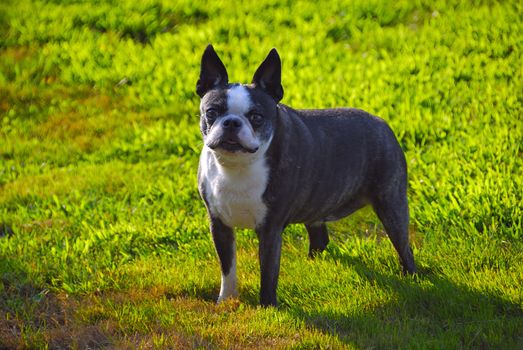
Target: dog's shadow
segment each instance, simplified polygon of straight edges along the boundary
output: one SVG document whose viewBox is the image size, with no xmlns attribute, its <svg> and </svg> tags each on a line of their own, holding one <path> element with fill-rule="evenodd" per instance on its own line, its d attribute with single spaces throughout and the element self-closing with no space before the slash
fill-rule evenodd
<svg viewBox="0 0 523 350">
<path fill-rule="evenodd" d="M 440 272 L 424 269 L 414 276 L 405 276 L 386 274 L 372 270 L 356 257 L 336 256 L 336 262 L 346 265 L 375 286 L 391 292 L 394 296 L 393 300 L 369 309 L 365 307 L 358 311 L 311 309 L 309 304 L 306 308 L 292 308 L 287 311 L 301 319 L 310 327 L 334 336 L 345 343 L 354 345 L 358 348 L 417 348 L 429 343 L 431 348 L 523 348 L 523 310 L 521 305 L 501 298 L 492 293 L 473 290 L 465 286 L 460 286 L 446 278 Z"/>
<path fill-rule="evenodd" d="M 301 307 L 294 302 L 289 306 L 283 296 L 280 300 L 279 310 L 288 313 L 311 328 L 338 338 L 341 342 L 361 348 L 414 348 L 427 346 L 434 348 L 523 348 L 523 310 L 519 304 L 501 298 L 489 292 L 473 290 L 465 286 L 461 286 L 444 277 L 442 272 L 423 269 L 415 276 L 403 276 L 378 272 L 370 268 L 357 258 L 340 255 L 334 257 L 327 257 L 354 270 L 362 277 L 376 287 L 389 291 L 394 296 L 392 300 L 371 308 L 365 307 L 358 311 L 333 310 L 307 305 Z M 204 288 L 193 289 L 189 294 L 194 297 L 212 303 L 216 302 L 218 285 L 211 284 Z M 257 290 L 240 288 L 241 302 L 254 308 L 259 305 Z"/>
</svg>

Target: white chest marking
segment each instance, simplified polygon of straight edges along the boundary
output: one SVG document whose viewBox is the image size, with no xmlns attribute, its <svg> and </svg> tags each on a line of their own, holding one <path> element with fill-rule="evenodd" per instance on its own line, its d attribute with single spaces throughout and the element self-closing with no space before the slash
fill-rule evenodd
<svg viewBox="0 0 523 350">
<path fill-rule="evenodd" d="M 267 186 L 269 171 L 262 151 L 258 157 L 248 154 L 237 154 L 237 163 L 224 166 L 218 162 L 214 153 L 208 147 L 203 148 L 200 160 L 200 166 L 205 188 L 206 196 L 211 214 L 215 215 L 225 224 L 230 227 L 247 228 L 253 229 L 265 219 L 267 208 L 262 198 Z"/>
</svg>

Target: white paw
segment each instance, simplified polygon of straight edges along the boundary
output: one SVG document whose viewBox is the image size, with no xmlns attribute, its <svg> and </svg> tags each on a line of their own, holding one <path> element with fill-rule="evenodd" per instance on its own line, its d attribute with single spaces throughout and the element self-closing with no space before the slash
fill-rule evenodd
<svg viewBox="0 0 523 350">
<path fill-rule="evenodd" d="M 238 291 L 235 290 L 227 294 L 220 294 L 217 301 L 218 304 L 225 300 L 230 299 L 238 298 L 239 294 Z"/>
</svg>

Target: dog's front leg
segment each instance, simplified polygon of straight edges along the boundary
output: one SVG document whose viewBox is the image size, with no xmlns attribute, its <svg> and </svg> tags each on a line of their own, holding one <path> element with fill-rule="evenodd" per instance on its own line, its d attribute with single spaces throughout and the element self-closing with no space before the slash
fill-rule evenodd
<svg viewBox="0 0 523 350">
<path fill-rule="evenodd" d="M 264 226 L 256 229 L 259 240 L 259 256 L 261 277 L 260 296 L 260 304 L 263 306 L 277 306 L 277 298 L 276 293 L 280 266 L 280 262 L 282 239 L 282 234 L 283 228 L 280 226 L 262 225 Z"/>
<path fill-rule="evenodd" d="M 238 296 L 237 286 L 236 265 L 236 246 L 235 237 L 233 229 L 225 225 L 219 219 L 210 217 L 210 227 L 216 251 L 220 260 L 221 268 L 221 285 L 218 303 L 228 298 Z"/>
</svg>

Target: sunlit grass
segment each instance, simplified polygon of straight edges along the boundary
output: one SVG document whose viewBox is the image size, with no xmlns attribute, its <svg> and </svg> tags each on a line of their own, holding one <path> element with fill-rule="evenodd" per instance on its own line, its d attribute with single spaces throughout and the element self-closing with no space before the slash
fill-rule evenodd
<svg viewBox="0 0 523 350">
<path fill-rule="evenodd" d="M 100 2 L 12 1 L 0 5 L 0 347 L 13 348 L 378 348 L 519 348 L 523 346 L 523 222 L 523 162 L 521 5 L 517 2 L 348 1 L 332 3 L 258 1 L 246 4 L 191 1 Z M 370 208 L 330 226 L 331 242 L 326 252 L 314 260 L 307 259 L 307 236 L 301 225 L 290 226 L 284 234 L 278 310 L 258 308 L 259 277 L 256 234 L 243 230 L 238 231 L 239 299 L 220 305 L 215 304 L 220 285 L 219 266 L 208 230 L 204 208 L 196 189 L 196 171 L 201 141 L 198 128 L 198 98 L 194 92 L 202 49 L 212 41 L 228 68 L 231 81 L 249 82 L 257 66 L 271 48 L 277 46 L 283 61 L 284 103 L 297 108 L 347 106 L 359 107 L 384 118 L 391 125 L 405 151 L 409 168 L 410 234 L 421 275 L 402 277 L 396 253 Z"/>
</svg>

